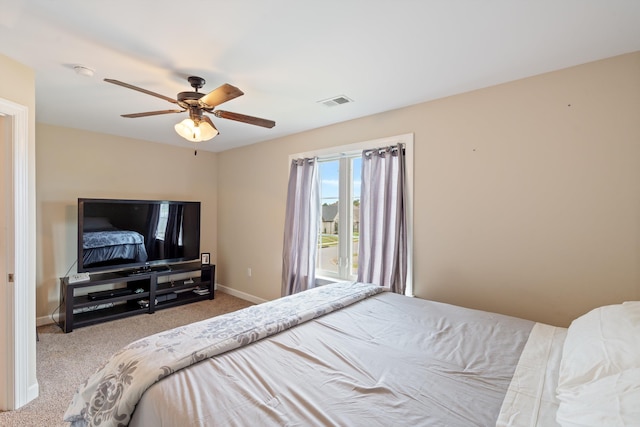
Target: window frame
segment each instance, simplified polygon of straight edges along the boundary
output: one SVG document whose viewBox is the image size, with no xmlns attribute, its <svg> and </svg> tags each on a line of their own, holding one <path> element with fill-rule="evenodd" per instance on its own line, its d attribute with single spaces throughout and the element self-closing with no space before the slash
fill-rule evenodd
<svg viewBox="0 0 640 427">
<path fill-rule="evenodd" d="M 298 153 L 289 155 L 287 167 L 290 167 L 291 161 L 300 158 L 308 158 L 317 157 L 321 161 L 351 157 L 355 154 L 361 154 L 363 150 L 379 148 L 400 143 L 404 145 L 405 149 L 405 158 L 406 166 L 405 173 L 406 185 L 407 245 L 408 255 L 407 264 L 407 280 L 405 292 L 406 295 L 413 296 L 413 198 L 414 168 L 414 133 L 408 133 L 400 135 L 342 145 L 316 150 Z M 338 277 L 333 277 L 333 275 L 316 275 L 316 284 L 324 284 L 347 279 Z M 353 220 L 349 214 L 349 225 L 352 229 Z M 341 204 L 341 209 L 346 209 L 343 204 Z M 351 186 L 351 180 L 346 180 Z"/>
</svg>

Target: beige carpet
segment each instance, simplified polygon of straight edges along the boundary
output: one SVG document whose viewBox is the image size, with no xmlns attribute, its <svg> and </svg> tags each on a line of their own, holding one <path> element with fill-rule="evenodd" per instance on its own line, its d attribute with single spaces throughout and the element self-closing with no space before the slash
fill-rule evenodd
<svg viewBox="0 0 640 427">
<path fill-rule="evenodd" d="M 253 304 L 244 300 L 217 291 L 214 299 L 159 311 L 153 314 L 142 315 L 77 329 L 65 335 L 57 325 L 49 325 L 38 328 L 39 340 L 37 344 L 37 377 L 39 385 L 39 397 L 18 410 L 0 413 L 0 426 L 50 427 L 70 425 L 62 421 L 63 415 L 77 386 L 100 367 L 109 356 L 123 346 L 137 339 L 178 326 L 240 309 Z"/>
</svg>

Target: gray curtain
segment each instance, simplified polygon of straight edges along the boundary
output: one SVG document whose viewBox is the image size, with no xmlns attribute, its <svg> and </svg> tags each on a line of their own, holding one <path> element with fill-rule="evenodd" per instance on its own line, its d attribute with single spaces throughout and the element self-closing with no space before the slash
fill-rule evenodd
<svg viewBox="0 0 640 427">
<path fill-rule="evenodd" d="M 399 144 L 394 146 L 372 150 L 364 150 L 362 157 L 362 172 L 358 269 L 358 281 L 377 284 L 397 293 L 404 294 L 406 285 L 407 269 L 407 235 L 405 189 L 405 159 L 403 146 Z"/>
<path fill-rule="evenodd" d="M 317 248 L 320 215 L 319 184 L 317 177 L 317 158 L 293 160 L 291 164 L 287 198 L 283 250 L 282 295 L 290 295 L 314 287 L 315 283 L 315 267 Z"/>
</svg>

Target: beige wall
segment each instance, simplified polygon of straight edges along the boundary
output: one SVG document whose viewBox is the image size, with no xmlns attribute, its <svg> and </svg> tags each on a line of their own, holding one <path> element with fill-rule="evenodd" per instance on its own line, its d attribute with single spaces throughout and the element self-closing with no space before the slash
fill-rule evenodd
<svg viewBox="0 0 640 427">
<path fill-rule="evenodd" d="M 193 148 L 184 148 L 47 125 L 39 124 L 37 128 L 37 215 L 37 313 L 40 323 L 44 323 L 59 305 L 59 280 L 71 267 L 71 272 L 76 272 L 77 218 L 77 197 L 143 199 L 193 200 L 202 202 L 201 246 L 202 252 L 212 252 L 212 262 L 216 263 L 217 219 L 217 154 L 199 151 L 195 157 Z"/>
<path fill-rule="evenodd" d="M 220 153 L 218 175 L 218 282 L 236 291 L 269 300 L 280 295 L 282 241 L 288 169 L 287 156 L 294 153 L 405 133 L 415 133 L 414 284 L 416 296 L 567 326 L 570 320 L 596 306 L 640 298 L 640 52 L 638 52 L 319 129 L 259 144 Z M 247 267 L 252 269 L 252 277 L 246 276 Z"/>
</svg>

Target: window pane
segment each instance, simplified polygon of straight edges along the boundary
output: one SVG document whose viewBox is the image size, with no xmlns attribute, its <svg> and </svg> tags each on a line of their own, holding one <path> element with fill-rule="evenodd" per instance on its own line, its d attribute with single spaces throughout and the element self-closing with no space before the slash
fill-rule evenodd
<svg viewBox="0 0 640 427">
<path fill-rule="evenodd" d="M 320 233 L 318 241 L 319 247 L 316 268 L 321 270 L 335 274 L 339 274 L 339 255 L 338 251 L 339 245 L 339 165 L 339 161 L 335 161 L 319 162 L 320 199 L 322 216 Z"/>
<path fill-rule="evenodd" d="M 156 239 L 164 241 L 168 219 L 169 206 L 168 203 L 162 203 L 160 206 L 160 211 L 158 223 L 156 231 Z"/>
<path fill-rule="evenodd" d="M 352 249 L 351 263 L 349 271 L 350 275 L 357 275 L 358 265 L 358 254 L 359 232 L 360 219 L 361 173 L 362 157 L 356 157 L 352 159 L 351 164 L 352 199 L 350 204 L 351 210 L 352 226 L 351 230 L 352 232 L 351 243 Z"/>
</svg>

